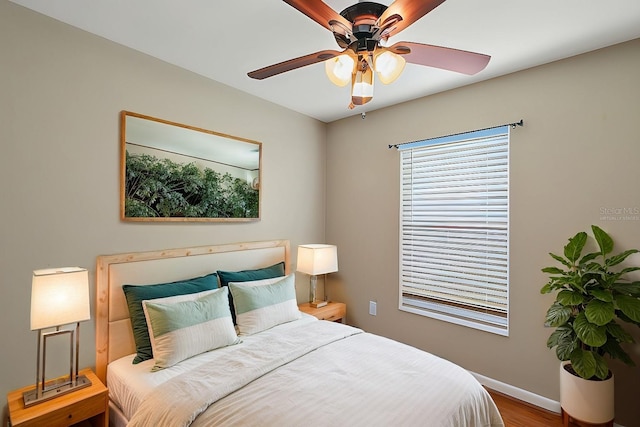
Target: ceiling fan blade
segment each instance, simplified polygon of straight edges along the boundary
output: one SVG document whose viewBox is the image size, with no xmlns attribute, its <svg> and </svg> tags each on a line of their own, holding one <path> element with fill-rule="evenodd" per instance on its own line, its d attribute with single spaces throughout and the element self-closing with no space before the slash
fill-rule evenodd
<svg viewBox="0 0 640 427">
<path fill-rule="evenodd" d="M 328 59 L 335 57 L 344 53 L 344 52 L 332 50 L 324 50 L 319 52 L 314 53 L 282 62 L 249 72 L 248 76 L 252 78 L 260 80 L 285 72 L 306 66 L 325 61 Z"/>
<path fill-rule="evenodd" d="M 444 47 L 410 42 L 399 42 L 387 48 L 394 53 L 401 55 L 408 62 L 421 65 L 453 71 L 469 75 L 475 74 L 483 70 L 487 65 L 491 57 L 487 55 L 467 51 Z"/>
<path fill-rule="evenodd" d="M 352 24 L 321 0 L 283 0 L 287 3 L 310 18 L 331 31 L 338 32 L 344 34 L 343 28 L 339 28 L 342 24 L 347 31 L 351 31 Z M 335 26 L 331 24 L 332 21 L 336 22 L 341 25 Z"/>
<path fill-rule="evenodd" d="M 424 16 L 446 0 L 424 0 L 420 1 L 412 0 L 396 0 L 391 4 L 380 17 L 378 21 L 379 27 L 383 30 L 383 34 L 387 37 L 398 33 Z"/>
</svg>

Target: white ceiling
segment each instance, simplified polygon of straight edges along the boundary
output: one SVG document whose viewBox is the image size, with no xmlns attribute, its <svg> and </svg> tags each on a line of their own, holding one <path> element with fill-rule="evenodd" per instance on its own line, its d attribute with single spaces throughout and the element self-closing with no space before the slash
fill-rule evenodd
<svg viewBox="0 0 640 427">
<path fill-rule="evenodd" d="M 640 37 L 640 0 L 448 0 L 389 41 L 409 41 L 438 45 L 492 55 L 492 59 L 486 69 L 473 77 L 408 63 L 400 79 L 387 86 L 376 81 L 373 101 L 353 110 L 346 109 L 350 101 L 349 87 L 336 87 L 327 80 L 322 63 L 284 73 L 261 81 L 248 78 L 247 72 L 272 64 L 325 49 L 339 49 L 330 32 L 281 0 L 11 0 L 19 4 L 74 26 L 309 116 L 328 122 L 531 67 Z M 326 0 L 327 4 L 339 12 L 357 0 Z M 388 5 L 390 0 L 379 2 Z"/>
</svg>

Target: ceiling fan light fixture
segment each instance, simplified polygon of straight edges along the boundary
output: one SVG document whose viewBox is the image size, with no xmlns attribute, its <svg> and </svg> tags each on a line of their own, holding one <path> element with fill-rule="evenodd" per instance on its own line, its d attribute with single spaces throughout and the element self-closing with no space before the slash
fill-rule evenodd
<svg viewBox="0 0 640 427">
<path fill-rule="evenodd" d="M 344 54 L 332 58 L 325 61 L 325 71 L 330 81 L 336 85 L 341 87 L 345 86 L 351 81 L 354 68 L 354 61 L 352 57 L 346 54 Z"/>
<path fill-rule="evenodd" d="M 352 103 L 355 105 L 363 105 L 372 100 L 373 96 L 374 82 L 374 75 L 373 71 L 365 59 L 359 63 L 363 65 L 358 68 L 357 72 L 352 75 Z"/>
<path fill-rule="evenodd" d="M 380 80 L 383 84 L 389 84 L 395 81 L 400 75 L 404 69 L 406 62 L 403 57 L 388 50 L 385 51 L 377 55 L 375 59 L 374 66 Z"/>
<path fill-rule="evenodd" d="M 324 50 L 278 63 L 247 73 L 249 77 L 260 80 L 303 67 L 322 62 L 325 62 L 325 71 L 330 81 L 338 86 L 347 86 L 351 80 L 351 93 L 352 101 L 347 108 L 352 109 L 357 105 L 364 105 L 373 99 L 374 74 L 378 73 L 378 79 L 384 84 L 392 84 L 402 73 L 407 61 L 414 64 L 472 75 L 481 71 L 485 68 L 491 57 L 487 55 L 440 46 L 404 41 L 388 46 L 388 40 L 414 23 L 440 5 L 446 0 L 391 0 L 389 6 L 383 5 L 374 1 L 362 0 L 338 13 L 324 1 L 316 0 L 285 0 L 285 2 L 333 33 L 337 43 L 343 50 Z"/>
</svg>

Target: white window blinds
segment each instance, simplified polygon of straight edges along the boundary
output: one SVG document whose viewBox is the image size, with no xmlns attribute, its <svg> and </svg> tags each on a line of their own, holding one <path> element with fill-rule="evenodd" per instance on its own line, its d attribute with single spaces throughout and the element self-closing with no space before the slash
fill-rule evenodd
<svg viewBox="0 0 640 427">
<path fill-rule="evenodd" d="M 509 140 L 509 125 L 474 132 L 400 145 L 401 169 L 400 310 L 411 312 L 503 335 L 508 335 L 508 300 Z"/>
</svg>

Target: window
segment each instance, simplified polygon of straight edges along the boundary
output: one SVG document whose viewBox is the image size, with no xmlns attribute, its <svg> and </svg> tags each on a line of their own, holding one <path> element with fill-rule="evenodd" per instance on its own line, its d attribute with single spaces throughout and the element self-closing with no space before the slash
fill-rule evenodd
<svg viewBox="0 0 640 427">
<path fill-rule="evenodd" d="M 400 294 L 399 309 L 502 335 L 508 335 L 508 294 L 509 144 L 509 125 L 479 131 L 399 145 L 401 166 Z"/>
</svg>

